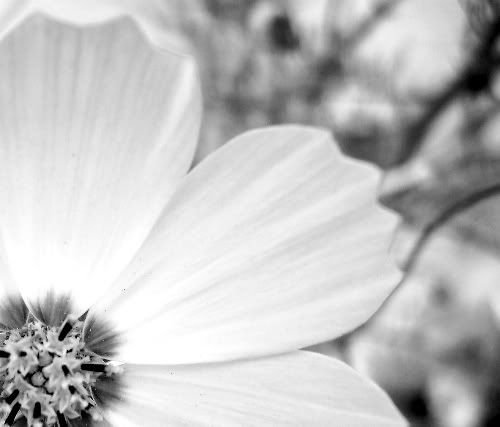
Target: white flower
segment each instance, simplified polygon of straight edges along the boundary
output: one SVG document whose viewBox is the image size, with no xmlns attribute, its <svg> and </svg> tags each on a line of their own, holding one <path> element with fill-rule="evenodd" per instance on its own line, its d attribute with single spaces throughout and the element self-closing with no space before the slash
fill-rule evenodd
<svg viewBox="0 0 500 427">
<path fill-rule="evenodd" d="M 386 246 L 396 218 L 375 204 L 377 170 L 341 156 L 326 132 L 298 126 L 276 127 L 248 132 L 234 139 L 187 174 L 196 144 L 201 112 L 200 94 L 194 67 L 190 59 L 154 49 L 129 18 L 87 26 L 69 25 L 35 14 L 16 26 L 0 42 L 0 321 L 10 330 L 1 338 L 0 367 L 3 402 L 0 409 L 8 423 L 24 415 L 35 425 L 66 422 L 82 413 L 118 426 L 231 425 L 273 425 L 399 426 L 405 423 L 384 394 L 339 361 L 297 349 L 341 335 L 368 319 L 394 287 L 400 275 L 386 259 Z M 83 333 L 76 318 L 86 314 Z M 121 369 L 107 362 L 109 358 L 124 363 Z"/>
</svg>

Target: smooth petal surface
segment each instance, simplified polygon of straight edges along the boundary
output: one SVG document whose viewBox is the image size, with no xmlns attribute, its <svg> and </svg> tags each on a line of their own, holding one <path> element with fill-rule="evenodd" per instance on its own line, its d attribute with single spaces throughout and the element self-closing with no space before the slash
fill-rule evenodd
<svg viewBox="0 0 500 427">
<path fill-rule="evenodd" d="M 3 0 L 0 4 L 0 36 L 2 36 L 7 32 L 14 26 L 25 16 L 26 12 L 30 9 L 30 5 L 32 4 L 32 0 Z"/>
<path fill-rule="evenodd" d="M 0 29 L 0 35 L 8 30 L 22 18 L 35 13 L 47 14 L 63 21 L 80 24 L 94 24 L 125 16 L 132 18 L 141 29 L 151 42 L 161 47 L 185 52 L 188 47 L 186 41 L 177 29 L 182 2 L 178 0 L 171 0 L 167 2 L 163 0 L 2 0 L 0 7 L 0 22 L 3 24 Z"/>
<path fill-rule="evenodd" d="M 200 95 L 193 65 L 189 59 L 153 49 L 133 23 L 126 19 L 93 27 L 73 27 L 39 16 L 32 16 L 0 42 L 0 211 L 0 235 L 8 266 L 25 299 L 38 316 L 49 323 L 57 323 L 59 315 L 44 313 L 44 300 L 59 301 L 71 298 L 76 313 L 81 314 L 117 276 L 140 247 L 180 179 L 184 176 L 192 160 L 200 120 Z"/>
<path fill-rule="evenodd" d="M 101 301 L 90 316 L 108 321 L 110 334 L 121 334 L 122 343 L 115 357 L 124 362 L 177 364 L 227 360 L 290 351 L 335 337 L 358 325 L 374 312 L 397 282 L 399 274 L 387 257 L 387 246 L 396 221 L 394 216 L 375 204 L 378 173 L 374 168 L 346 158 L 337 150 L 326 132 L 292 125 L 258 130 L 240 136 L 210 156 L 191 172 L 171 200 L 137 256 L 117 282 L 113 292 Z M 93 346 L 107 337 L 102 328 L 92 331 L 92 321 L 87 328 L 87 340 Z"/>
<path fill-rule="evenodd" d="M 407 425 L 385 394 L 346 365 L 334 359 L 307 352 L 297 352 L 276 357 L 220 364 L 174 366 L 130 365 L 126 367 L 122 395 L 123 403 L 112 410 L 106 417 L 112 425 L 122 427 L 143 425 L 152 426 L 304 426 L 394 427 Z"/>
</svg>

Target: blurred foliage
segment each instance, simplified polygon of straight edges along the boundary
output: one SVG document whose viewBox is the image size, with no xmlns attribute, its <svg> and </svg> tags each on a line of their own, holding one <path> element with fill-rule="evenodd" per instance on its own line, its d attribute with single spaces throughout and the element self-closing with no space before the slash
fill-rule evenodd
<svg viewBox="0 0 500 427">
<path fill-rule="evenodd" d="M 400 288 L 365 326 L 338 341 L 315 347 L 315 351 L 339 355 L 383 386 L 409 418 L 418 426 L 468 427 L 500 425 L 500 285 L 500 145 L 499 72 L 500 0 L 327 0 L 250 0 L 188 0 L 175 3 L 178 30 L 185 36 L 200 65 L 206 111 L 197 162 L 232 137 L 249 128 L 287 122 L 312 124 L 330 128 L 341 146 L 350 155 L 373 162 L 385 170 L 379 193 L 382 203 L 400 213 L 403 221 L 393 244 L 393 254 L 407 274 Z"/>
</svg>

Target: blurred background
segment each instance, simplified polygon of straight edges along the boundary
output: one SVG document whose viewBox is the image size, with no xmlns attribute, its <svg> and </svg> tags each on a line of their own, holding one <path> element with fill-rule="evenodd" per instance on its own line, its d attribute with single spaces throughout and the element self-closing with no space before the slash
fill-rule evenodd
<svg viewBox="0 0 500 427">
<path fill-rule="evenodd" d="M 203 84 L 205 114 L 197 162 L 234 136 L 250 128 L 288 122 L 312 124 L 328 128 L 346 153 L 373 163 L 384 170 L 379 195 L 381 202 L 401 215 L 401 225 L 394 238 L 392 256 L 407 273 L 402 285 L 370 321 L 342 339 L 316 346 L 313 350 L 340 357 L 383 387 L 415 426 L 471 427 L 500 425 L 500 146 L 499 70 L 500 0 L 164 0 L 170 12 L 162 18 L 179 49 L 188 49 L 197 58 Z"/>
</svg>

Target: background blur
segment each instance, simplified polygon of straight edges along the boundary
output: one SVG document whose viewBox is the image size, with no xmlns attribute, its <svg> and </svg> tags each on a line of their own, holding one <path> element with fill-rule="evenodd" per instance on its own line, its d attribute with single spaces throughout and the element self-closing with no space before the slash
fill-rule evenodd
<svg viewBox="0 0 500 427">
<path fill-rule="evenodd" d="M 407 273 L 404 283 L 373 319 L 357 331 L 332 343 L 317 346 L 315 350 L 340 357 L 381 384 L 415 426 L 471 427 L 500 425 L 500 123 L 498 66 L 500 62 L 497 39 L 500 34 L 500 0 L 164 0 L 172 10 L 165 20 L 180 44 L 196 56 L 202 77 L 205 111 L 198 161 L 232 137 L 248 129 L 276 123 L 295 122 L 328 127 L 346 152 L 379 165 L 385 171 L 380 189 L 380 201 L 401 214 L 402 224 L 394 239 L 393 256 Z"/>
</svg>

